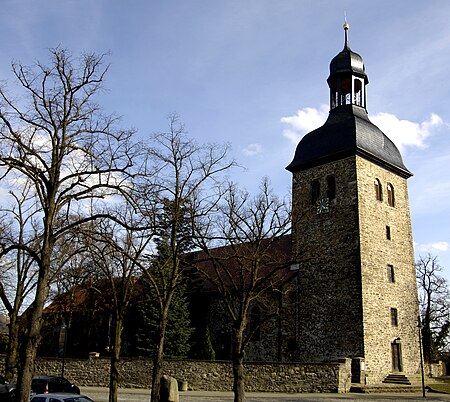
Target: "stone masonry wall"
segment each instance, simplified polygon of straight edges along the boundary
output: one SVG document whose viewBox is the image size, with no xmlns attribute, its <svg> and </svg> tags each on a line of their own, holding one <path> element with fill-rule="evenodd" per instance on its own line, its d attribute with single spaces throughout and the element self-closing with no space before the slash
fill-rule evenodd
<svg viewBox="0 0 450 402">
<path fill-rule="evenodd" d="M 316 364 L 260 363 L 245 363 L 246 380 L 246 390 L 256 392 L 349 392 L 351 377 L 351 359 L 343 359 L 339 362 Z M 233 379 L 230 362 L 208 361 L 186 361 L 165 361 L 163 367 L 164 373 L 172 376 L 181 381 L 187 381 L 189 390 L 231 391 Z M 64 376 L 80 386 L 108 386 L 110 360 L 106 358 L 92 358 L 87 360 L 77 359 L 65 359 Z M 122 359 L 120 365 L 120 387 L 127 388 L 150 388 L 152 359 Z M 39 358 L 36 365 L 35 374 L 61 375 L 62 359 Z"/>
<path fill-rule="evenodd" d="M 393 371 L 391 343 L 399 343 L 402 362 L 401 370 L 410 376 L 418 373 L 420 363 L 417 325 L 418 309 L 416 276 L 408 197 L 407 183 L 405 179 L 389 171 L 362 158 L 357 158 L 360 235 L 361 261 L 364 318 L 364 339 L 366 379 L 368 384 L 378 383 L 388 374 Z M 383 198 L 380 202 L 376 199 L 374 182 L 376 178 L 381 182 Z M 387 187 L 389 182 L 393 186 L 395 199 L 394 207 L 388 204 Z M 398 325 L 391 324 L 391 307 L 398 310 Z M 387 275 L 387 264 L 394 266 L 394 283 Z M 390 226 L 391 240 L 386 239 L 386 226 Z"/>
<path fill-rule="evenodd" d="M 359 244 L 356 173 L 355 158 L 351 157 L 312 168 L 293 174 L 293 223 L 292 227 L 294 261 L 298 263 L 298 309 L 297 356 L 292 357 L 299 361 L 327 361 L 342 357 L 362 357 L 364 352 Z M 330 200 L 329 211 L 318 214 L 316 205 L 312 203 L 312 180 L 320 183 L 319 199 L 327 197 L 327 179 L 330 175 L 335 178 L 335 199 Z"/>
</svg>

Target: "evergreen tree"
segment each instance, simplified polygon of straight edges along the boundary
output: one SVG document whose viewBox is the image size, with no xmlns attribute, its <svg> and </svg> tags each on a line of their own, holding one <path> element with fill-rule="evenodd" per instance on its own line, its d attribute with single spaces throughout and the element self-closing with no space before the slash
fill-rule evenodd
<svg viewBox="0 0 450 402">
<path fill-rule="evenodd" d="M 181 223 L 177 229 L 178 253 L 182 254 L 188 251 L 192 246 L 191 233 L 186 216 L 190 213 L 186 208 L 179 211 L 183 216 L 174 217 L 173 203 L 165 199 L 163 211 L 158 218 L 159 235 L 155 240 L 158 254 L 149 260 L 149 266 L 147 274 L 142 277 L 142 291 L 143 297 L 137 310 L 141 316 L 140 325 L 136 332 L 136 350 L 138 354 L 147 355 L 153 355 L 159 335 L 160 312 L 158 292 L 166 287 L 172 273 L 171 267 L 173 266 L 171 245 L 169 240 L 171 225 L 175 219 Z M 190 349 L 190 337 L 193 331 L 190 318 L 188 301 L 186 295 L 186 286 L 182 278 L 174 291 L 168 317 L 167 329 L 165 333 L 164 356 L 169 357 L 186 357 Z"/>
</svg>

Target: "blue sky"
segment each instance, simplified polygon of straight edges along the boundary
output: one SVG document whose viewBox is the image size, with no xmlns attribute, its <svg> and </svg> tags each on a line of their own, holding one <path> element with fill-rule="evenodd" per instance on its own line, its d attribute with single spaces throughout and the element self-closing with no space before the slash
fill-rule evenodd
<svg viewBox="0 0 450 402">
<path fill-rule="evenodd" d="M 102 53 L 109 52 L 110 69 L 106 79 L 107 92 L 102 96 L 101 103 L 105 110 L 123 115 L 123 126 L 136 128 L 143 139 L 151 132 L 165 130 L 168 113 L 178 112 L 190 134 L 200 142 L 230 142 L 236 159 L 247 169 L 233 172 L 234 179 L 254 192 L 262 176 L 269 176 L 277 193 L 288 195 L 292 177 L 284 168 L 291 161 L 297 141 L 307 132 L 321 125 L 328 112 L 328 87 L 326 81 L 330 61 L 343 47 L 344 36 L 342 28 L 345 12 L 350 26 L 350 47 L 363 57 L 369 79 L 367 107 L 371 118 L 401 149 L 405 165 L 415 174 L 409 181 L 409 193 L 416 254 L 432 253 L 438 256 L 450 278 L 450 135 L 450 2 L 446 0 L 423 1 L 345 0 L 177 0 L 3 0 L 0 10 L 0 80 L 11 81 L 11 60 L 31 65 L 36 60 L 47 61 L 47 48 L 62 46 L 77 54 L 84 51 Z"/>
</svg>

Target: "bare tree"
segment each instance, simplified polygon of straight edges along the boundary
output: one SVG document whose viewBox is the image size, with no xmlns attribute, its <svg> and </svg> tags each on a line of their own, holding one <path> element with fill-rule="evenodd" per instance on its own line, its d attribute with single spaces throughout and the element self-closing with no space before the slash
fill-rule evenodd
<svg viewBox="0 0 450 402">
<path fill-rule="evenodd" d="M 152 166 L 151 186 L 154 190 L 154 202 L 149 211 L 149 216 L 154 216 L 156 233 L 165 248 L 165 258 L 151 261 L 143 271 L 144 276 L 151 285 L 156 296 L 159 313 L 158 333 L 153 361 L 151 400 L 155 402 L 160 401 L 160 379 L 162 371 L 164 344 L 170 309 L 174 294 L 181 281 L 184 268 L 183 256 L 192 246 L 193 225 L 200 217 L 205 216 L 217 200 L 215 189 L 222 174 L 235 164 L 228 159 L 228 146 L 219 146 L 214 144 L 201 146 L 197 145 L 188 136 L 177 115 L 170 115 L 169 120 L 169 131 L 153 135 L 150 142 L 152 146 L 148 148 L 149 166 Z"/>
<path fill-rule="evenodd" d="M 440 265 L 437 257 L 430 254 L 424 256 L 420 256 L 416 264 L 416 273 L 418 285 L 420 311 L 422 327 L 422 342 L 425 362 L 429 363 L 434 359 L 438 357 L 440 352 L 444 350 L 448 343 L 448 338 L 450 327 L 450 294 L 447 280 L 441 276 L 443 269 Z"/>
<path fill-rule="evenodd" d="M 101 90 L 108 67 L 104 65 L 104 56 L 85 54 L 75 60 L 68 51 L 58 48 L 50 50 L 50 61 L 48 65 L 38 63 L 31 67 L 13 63 L 13 73 L 24 95 L 22 100 L 9 95 L 5 87 L 0 87 L 0 167 L 3 173 L 0 179 L 7 184 L 13 180 L 33 182 L 34 200 L 41 221 L 39 229 L 39 249 L 33 250 L 23 244 L 17 243 L 1 250 L 1 257 L 13 250 L 22 250 L 32 257 L 38 269 L 35 295 L 29 309 L 29 323 L 23 350 L 17 388 L 19 401 L 28 400 L 42 321 L 42 311 L 49 292 L 49 276 L 55 244 L 68 231 L 85 222 L 97 217 L 84 215 L 85 200 L 96 201 L 124 192 L 129 186 L 129 175 L 137 149 L 132 142 L 132 132 L 118 129 L 116 117 L 103 115 L 94 98 Z M 83 218 L 72 220 L 70 216 L 79 216 Z"/>
<path fill-rule="evenodd" d="M 7 311 L 9 319 L 9 332 L 7 352 L 5 362 L 5 378 L 10 381 L 16 381 L 18 368 L 19 350 L 20 315 L 27 306 L 27 302 L 35 288 L 36 273 L 36 265 L 31 255 L 24 249 L 18 248 L 13 250 L 7 257 L 3 258 L 2 271 L 0 281 L 0 298 Z M 33 205 L 29 205 L 31 186 L 29 181 L 24 184 L 21 193 L 10 192 L 13 203 L 11 207 L 2 209 L 4 214 L 3 227 L 8 229 L 8 234 L 3 233 L 3 248 L 8 247 L 14 244 L 25 245 L 32 250 L 36 250 L 39 246 L 38 230 L 39 224 L 36 218 L 38 212 Z"/>
<path fill-rule="evenodd" d="M 150 244 L 153 238 L 151 225 L 146 231 L 146 223 L 141 215 L 135 214 L 132 205 L 128 204 L 123 207 L 115 208 L 115 215 L 123 222 L 128 223 L 126 228 L 119 224 L 110 220 L 98 221 L 93 225 L 84 228 L 85 242 L 90 251 L 92 265 L 101 272 L 97 277 L 107 281 L 109 290 L 107 298 L 112 308 L 113 318 L 112 345 L 110 345 L 111 361 L 109 393 L 109 402 L 117 401 L 118 392 L 119 369 L 120 354 L 122 345 L 122 336 L 125 314 L 134 294 L 139 269 L 142 265 L 143 254 L 149 252 Z"/>
<path fill-rule="evenodd" d="M 290 206 L 273 194 L 268 179 L 263 179 L 258 196 L 252 197 L 246 192 L 241 191 L 231 183 L 223 197 L 217 214 L 210 214 L 208 224 L 198 227 L 208 232 L 198 233 L 199 244 L 203 251 L 197 255 L 194 264 L 200 273 L 211 283 L 221 296 L 232 325 L 232 357 L 234 402 L 245 402 L 245 382 L 244 365 L 245 349 L 258 327 L 249 328 L 250 308 L 257 303 L 263 305 L 268 313 L 261 320 L 259 325 L 279 312 L 267 305 L 273 298 L 273 293 L 280 289 L 287 277 L 285 250 L 279 248 L 279 242 L 290 230 Z M 223 247 L 212 248 L 210 240 Z"/>
</svg>

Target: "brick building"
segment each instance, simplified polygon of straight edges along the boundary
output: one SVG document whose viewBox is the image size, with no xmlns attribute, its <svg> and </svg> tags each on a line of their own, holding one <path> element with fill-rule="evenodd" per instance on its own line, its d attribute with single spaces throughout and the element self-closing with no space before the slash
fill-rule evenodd
<svg viewBox="0 0 450 402">
<path fill-rule="evenodd" d="M 368 79 L 361 56 L 351 50 L 348 44 L 348 25 L 345 24 L 345 48 L 330 62 L 330 74 L 327 81 L 330 89 L 330 113 L 324 125 L 308 134 L 299 142 L 293 159 L 287 168 L 293 175 L 293 210 L 292 251 L 298 274 L 298 311 L 296 331 L 297 347 L 293 359 L 301 361 L 319 361 L 348 357 L 364 362 L 361 380 L 368 384 L 379 383 L 391 373 L 417 374 L 420 365 L 418 331 L 418 313 L 417 290 L 407 187 L 407 179 L 412 175 L 405 166 L 398 150 L 391 140 L 369 120 L 366 105 L 366 87 Z"/>
</svg>

